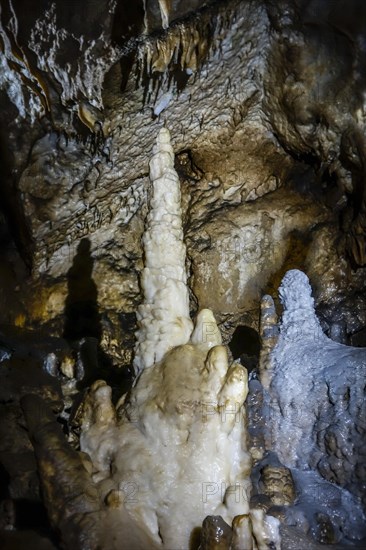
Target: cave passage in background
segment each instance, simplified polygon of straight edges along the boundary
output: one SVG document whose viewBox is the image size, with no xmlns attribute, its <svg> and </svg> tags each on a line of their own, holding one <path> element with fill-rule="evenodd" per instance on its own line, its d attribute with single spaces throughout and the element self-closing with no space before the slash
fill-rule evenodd
<svg viewBox="0 0 366 550">
<path fill-rule="evenodd" d="M 238 325 L 234 332 L 231 340 L 228 345 L 234 360 L 239 360 L 246 367 L 249 372 L 256 368 L 258 365 L 260 349 L 260 338 L 258 332 L 254 329 L 245 325 Z"/>
</svg>

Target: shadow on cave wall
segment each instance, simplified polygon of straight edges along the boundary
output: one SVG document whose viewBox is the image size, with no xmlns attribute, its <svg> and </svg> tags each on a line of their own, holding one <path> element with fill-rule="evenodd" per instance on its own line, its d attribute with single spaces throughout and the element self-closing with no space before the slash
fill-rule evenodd
<svg viewBox="0 0 366 550">
<path fill-rule="evenodd" d="M 81 387 L 89 385 L 98 378 L 108 378 L 107 373 L 101 373 L 105 368 L 109 368 L 111 364 L 110 360 L 101 348 L 100 343 L 102 335 L 102 329 L 101 318 L 98 307 L 98 294 L 97 287 L 92 277 L 94 261 L 91 255 L 91 244 L 89 239 L 83 237 L 78 246 L 77 251 L 67 275 L 68 293 L 64 309 L 65 322 L 63 336 L 78 351 L 82 366 L 82 371 L 78 373 L 79 383 Z"/>
<path fill-rule="evenodd" d="M 72 265 L 67 274 L 68 284 L 68 294 L 65 305 L 65 323 L 63 335 L 65 339 L 73 341 L 86 337 L 90 337 L 95 339 L 100 342 L 102 331 L 100 315 L 98 309 L 97 296 L 98 298 L 97 288 L 92 276 L 93 267 L 94 261 L 91 255 L 90 241 L 86 237 L 80 241 Z"/>
<path fill-rule="evenodd" d="M 128 390 L 131 384 L 131 373 L 128 369 L 116 367 L 101 347 L 102 329 L 102 318 L 98 306 L 98 289 L 92 277 L 94 262 L 91 253 L 91 244 L 89 239 L 83 238 L 79 244 L 72 265 L 67 273 L 68 291 L 64 312 L 65 322 L 63 336 L 78 353 L 82 367 L 82 371 L 79 375 L 79 389 L 91 385 L 95 380 L 104 379 L 112 388 L 112 396 L 114 401 L 118 399 L 121 394 L 121 389 Z"/>
</svg>

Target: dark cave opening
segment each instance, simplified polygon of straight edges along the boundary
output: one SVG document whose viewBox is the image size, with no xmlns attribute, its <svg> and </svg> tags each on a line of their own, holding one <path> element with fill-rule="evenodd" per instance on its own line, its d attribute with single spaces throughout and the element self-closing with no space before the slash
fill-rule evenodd
<svg viewBox="0 0 366 550">
<path fill-rule="evenodd" d="M 259 360 L 260 348 L 260 338 L 258 332 L 250 326 L 240 325 L 236 327 L 231 340 L 228 346 L 233 356 L 234 360 L 240 360 L 241 364 L 247 368 L 248 372 L 250 372 L 257 368 Z"/>
</svg>

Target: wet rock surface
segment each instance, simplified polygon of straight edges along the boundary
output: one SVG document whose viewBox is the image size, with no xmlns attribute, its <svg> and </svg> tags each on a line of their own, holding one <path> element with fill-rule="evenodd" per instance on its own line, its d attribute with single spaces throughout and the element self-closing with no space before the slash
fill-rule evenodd
<svg viewBox="0 0 366 550">
<path fill-rule="evenodd" d="M 85 350 L 86 341 L 80 343 L 81 357 L 73 356 L 73 349 L 66 340 L 49 336 L 43 331 L 32 331 L 1 325 L 0 330 L 1 348 L 4 352 L 0 364 L 0 479 L 1 483 L 0 506 L 0 539 L 2 548 L 19 548 L 23 545 L 45 549 L 58 547 L 57 536 L 51 529 L 52 519 L 47 508 L 48 498 L 55 499 L 49 492 L 54 484 L 51 478 L 48 487 L 42 482 L 51 475 L 46 456 L 39 457 L 34 447 L 50 432 L 46 446 L 48 455 L 64 457 L 54 473 L 58 478 L 69 459 L 69 454 L 75 453 L 69 443 L 79 447 L 78 437 L 73 438 L 78 426 L 74 415 L 70 418 L 70 408 L 77 407 L 76 399 L 85 384 L 91 383 L 104 370 L 97 365 L 96 344 L 92 349 L 93 368 Z M 114 380 L 113 368 L 109 367 L 104 372 L 106 378 L 120 391 L 121 385 L 129 385 L 125 373 Z M 79 380 L 74 379 L 76 360 L 79 364 Z M 57 448 L 64 446 L 64 455 Z"/>
<path fill-rule="evenodd" d="M 49 537 L 53 537 L 50 528 L 40 489 L 39 475 L 32 445 L 29 439 L 20 402 L 23 396 L 30 393 L 44 399 L 55 413 L 60 413 L 64 407 L 60 381 L 45 371 L 43 367 L 44 358 L 50 349 L 61 354 L 66 343 L 58 339 L 47 338 L 43 335 L 23 331 L 2 326 L 0 332 L 1 346 L 10 351 L 0 364 L 0 469 L 1 485 L 0 540 L 3 548 L 16 548 L 29 543 L 30 547 L 50 548 L 54 547 Z"/>
<path fill-rule="evenodd" d="M 202 526 L 201 537 L 200 550 L 207 550 L 211 549 L 216 550 L 226 550 L 231 547 L 232 533 L 231 527 L 223 520 L 221 516 L 207 516 L 204 521 Z"/>
<path fill-rule="evenodd" d="M 271 369 L 270 352 L 279 337 L 272 315 L 279 303 L 277 289 L 287 269 L 303 269 L 309 277 L 322 330 L 335 343 L 362 347 L 366 346 L 365 249 L 366 204 L 365 193 L 365 7 L 362 0 L 323 2 L 318 1 L 188 2 L 76 2 L 73 6 L 58 2 L 35 2 L 25 12 L 19 0 L 4 1 L 0 16 L 0 158 L 2 166 L 0 237 L 0 352 L 0 460 L 7 489 L 2 496 L 0 524 L 22 530 L 1 535 L 4 545 L 24 545 L 26 525 L 20 501 L 41 503 L 36 462 L 19 402 L 28 393 L 42 398 L 58 417 L 69 443 L 77 453 L 85 391 L 98 377 L 108 380 L 115 405 L 121 387 L 129 389 L 137 325 L 136 312 L 142 300 L 139 277 L 143 268 L 142 236 L 151 189 L 148 177 L 148 159 L 158 128 L 169 125 L 181 189 L 191 313 L 205 307 L 213 308 L 226 345 L 241 325 L 260 333 L 263 342 L 260 354 L 261 379 L 256 378 L 258 355 L 248 353 L 244 336 L 239 361 L 252 372 L 248 401 L 249 439 L 259 487 L 252 503 L 282 520 L 284 550 L 317 544 L 338 546 L 343 536 L 355 546 L 361 544 L 356 515 L 346 528 L 344 511 L 329 517 L 329 507 L 353 511 L 357 505 L 338 486 L 364 502 L 365 471 L 363 381 L 364 353 L 326 343 L 314 357 L 311 346 L 298 349 L 297 368 L 302 370 L 327 356 L 333 369 L 302 377 L 291 401 L 280 393 L 291 378 L 273 385 L 277 413 L 284 417 L 270 435 L 265 431 Z M 309 427 L 309 454 L 303 462 L 320 476 L 303 479 L 297 461 L 284 459 L 295 452 L 304 423 Z M 260 301 L 266 292 L 275 299 L 263 305 L 269 317 L 260 327 Z M 279 444 L 289 423 L 296 427 L 292 443 Z M 316 496 L 316 510 L 310 515 L 311 493 L 328 495 L 324 506 Z M 41 533 L 29 533 L 29 544 L 46 545 Z M 276 439 L 277 459 L 265 454 L 271 446 Z M 289 512 L 296 494 L 300 500 L 296 512 Z M 308 421 L 298 412 L 310 408 Z M 58 450 L 67 453 L 57 434 Z"/>
</svg>

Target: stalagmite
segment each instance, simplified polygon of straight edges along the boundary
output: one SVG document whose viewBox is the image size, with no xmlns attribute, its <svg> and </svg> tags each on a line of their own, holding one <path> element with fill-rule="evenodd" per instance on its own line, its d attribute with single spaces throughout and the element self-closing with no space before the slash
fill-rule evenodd
<svg viewBox="0 0 366 550">
<path fill-rule="evenodd" d="M 271 516 L 266 516 L 263 510 L 259 509 L 255 509 L 251 511 L 250 517 L 251 515 L 253 533 L 255 541 L 255 546 L 257 550 L 268 550 L 268 548 L 272 548 L 274 550 L 280 550 L 279 520 Z"/>
<path fill-rule="evenodd" d="M 262 297 L 261 306 L 260 330 L 261 344 L 259 367 L 260 380 L 264 388 L 268 389 L 270 384 L 271 368 L 270 353 L 276 344 L 278 337 L 278 330 L 277 317 L 274 302 L 272 296 L 266 295 Z"/>
<path fill-rule="evenodd" d="M 226 524 L 227 541 L 236 540 L 235 550 L 239 550 L 246 541 L 256 550 L 266 550 L 278 542 L 278 522 L 260 510 L 250 509 L 251 483 L 251 456 L 247 449 L 247 439 L 245 401 L 248 393 L 248 373 L 242 365 L 228 362 L 228 355 L 212 312 L 205 308 L 197 314 L 193 332 L 188 312 L 188 295 L 180 204 L 179 180 L 173 168 L 174 156 L 166 129 L 160 131 L 150 168 L 153 191 L 144 239 L 145 257 L 142 285 L 145 300 L 139 311 L 140 330 L 138 334 L 136 369 L 139 374 L 134 387 L 113 406 L 111 388 L 102 380 L 94 382 L 88 391 L 81 408 L 80 454 L 75 451 L 69 457 L 64 450 L 55 459 L 66 457 L 61 489 L 68 494 L 77 495 L 76 501 L 66 501 L 60 512 L 60 500 L 49 498 L 47 504 L 56 527 L 60 529 L 64 541 L 90 538 L 83 528 L 91 530 L 91 543 L 102 550 L 118 550 L 122 547 L 129 550 L 164 549 L 188 550 L 204 525 L 201 542 L 203 548 L 212 548 L 211 542 L 219 538 L 221 526 Z M 50 467 L 43 472 L 45 488 L 51 478 L 57 495 L 57 485 L 51 456 Z M 48 444 L 48 431 L 37 452 L 42 459 Z M 91 505 L 79 489 L 86 486 L 93 498 Z M 51 430 L 57 432 L 57 441 L 63 436 L 55 427 Z M 72 521 L 63 521 L 71 515 Z"/>
<path fill-rule="evenodd" d="M 135 366 L 139 377 L 130 394 L 121 397 L 114 414 L 109 388 L 101 381 L 93 385 L 87 398 L 80 442 L 82 450 L 90 455 L 94 466 L 93 479 L 107 508 L 103 526 L 104 548 L 117 548 L 120 540 L 128 541 L 128 549 L 161 548 L 187 549 L 194 534 L 208 515 L 220 515 L 230 526 L 235 516 L 249 513 L 251 458 L 246 449 L 246 418 L 244 404 L 248 390 L 248 377 L 246 369 L 237 363 L 229 366 L 227 352 L 212 312 L 206 308 L 197 315 L 194 330 L 190 319 L 181 215 L 179 180 L 174 168 L 174 156 L 167 129 L 162 129 L 159 134 L 150 165 L 150 173 L 153 189 L 144 237 L 145 263 L 142 279 L 144 302 L 138 311 L 139 327 Z"/>
<path fill-rule="evenodd" d="M 275 452 L 282 463 L 291 473 L 300 496 L 295 504 L 297 515 L 305 518 L 314 533 L 320 530 L 316 518 L 325 517 L 335 538 L 344 536 L 359 540 L 365 537 L 365 499 L 362 487 L 364 456 L 364 443 L 366 432 L 364 383 L 366 371 L 366 350 L 344 345 L 333 341 L 324 334 L 315 312 L 314 301 L 308 277 L 299 270 L 289 270 L 284 277 L 278 292 L 284 309 L 277 336 L 273 339 L 273 331 L 276 325 L 272 302 L 265 297 L 266 311 L 271 311 L 269 331 L 262 329 L 266 346 L 265 359 L 261 368 L 261 379 L 266 389 L 265 412 L 267 422 L 265 432 L 267 450 Z M 281 493 L 284 497 L 288 487 L 287 501 L 282 504 L 291 504 L 293 497 L 290 478 L 285 476 Z M 271 488 L 276 490 L 277 482 L 275 478 Z M 312 503 L 310 512 L 308 501 L 309 497 Z M 262 314 L 264 328 L 266 316 Z M 270 468 L 269 473 L 274 472 L 277 468 Z M 267 466 L 261 472 L 265 476 Z"/>
<path fill-rule="evenodd" d="M 144 302 L 138 309 L 138 317 L 139 325 L 134 366 L 137 373 L 161 360 L 168 350 L 188 342 L 193 326 L 189 316 L 189 297 L 186 283 L 185 252 L 181 217 L 180 190 L 179 178 L 174 168 L 174 152 L 170 142 L 170 135 L 168 129 L 164 128 L 160 130 L 150 163 L 150 177 L 152 184 L 152 194 L 143 241 L 145 256 L 145 265 L 141 279 L 141 284 L 144 295 Z"/>
<path fill-rule="evenodd" d="M 236 550 L 253 550 L 252 522 L 249 514 L 234 517 L 233 525 L 233 534 L 232 547 Z"/>
<path fill-rule="evenodd" d="M 242 366 L 233 364 L 229 369 L 226 349 L 209 339 L 176 347 L 166 353 L 163 359 L 143 371 L 129 397 L 123 398 L 117 408 L 117 424 L 111 411 L 110 393 L 105 386 L 94 384 L 90 395 L 81 438 L 81 448 L 91 456 L 94 468 L 93 479 L 98 485 L 101 499 L 112 504 L 104 522 L 104 535 L 108 548 L 115 548 L 112 537 L 121 540 L 130 537 L 128 548 L 145 548 L 138 543 L 140 530 L 148 538 L 148 548 L 187 549 L 193 532 L 198 529 L 207 515 L 218 514 L 230 525 L 236 515 L 249 513 L 250 479 L 250 457 L 246 450 L 245 412 L 243 404 L 247 394 L 247 372 Z M 206 314 L 197 319 L 195 333 L 202 333 L 202 319 L 208 318 Z M 212 333 L 218 333 L 218 329 L 210 316 Z M 117 492 L 122 493 L 120 507 L 115 497 Z M 126 536 L 126 516 L 130 527 Z"/>
</svg>

